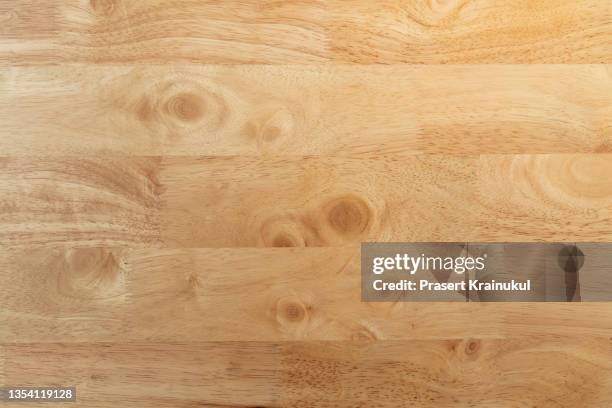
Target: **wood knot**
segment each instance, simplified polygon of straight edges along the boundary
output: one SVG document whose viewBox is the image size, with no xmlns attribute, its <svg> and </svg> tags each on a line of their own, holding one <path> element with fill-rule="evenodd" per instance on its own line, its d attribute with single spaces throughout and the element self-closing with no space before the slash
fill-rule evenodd
<svg viewBox="0 0 612 408">
<path fill-rule="evenodd" d="M 187 281 L 187 290 L 190 291 L 195 291 L 203 286 L 201 282 L 199 277 L 194 273 L 193 273 L 188 276 Z"/>
<path fill-rule="evenodd" d="M 267 141 L 272 141 L 284 135 L 289 135 L 293 134 L 294 120 L 292 113 L 286 109 L 280 109 L 273 113 L 264 123 L 261 130 L 262 138 Z"/>
<path fill-rule="evenodd" d="M 422 26 L 428 28 L 443 27 L 452 24 L 459 16 L 461 12 L 468 3 L 469 0 L 430 0 L 427 2 L 416 2 L 408 7 L 408 15 L 413 21 Z"/>
<path fill-rule="evenodd" d="M 165 109 L 166 113 L 177 118 L 179 121 L 190 122 L 196 121 L 204 115 L 205 111 L 205 105 L 203 100 L 197 95 L 190 93 L 180 93 L 173 96 L 168 99 L 165 104 Z"/>
<path fill-rule="evenodd" d="M 276 308 L 276 318 L 278 323 L 284 326 L 287 325 L 294 325 L 299 324 L 308 320 L 310 307 L 305 306 L 299 299 L 291 297 L 281 298 L 277 303 Z"/>
<path fill-rule="evenodd" d="M 103 381 L 107 379 L 107 376 L 103 374 L 99 373 L 94 373 L 90 375 L 90 379 L 93 381 Z"/>
<path fill-rule="evenodd" d="M 429 5 L 431 10 L 436 14 L 442 17 L 445 17 L 449 15 L 453 15 L 459 12 L 466 4 L 468 0 L 429 0 Z"/>
<path fill-rule="evenodd" d="M 127 83 L 121 88 L 117 87 L 114 91 L 118 96 L 114 96 L 114 102 L 118 108 L 130 112 L 142 125 L 151 129 L 158 133 L 162 130 L 166 130 L 168 135 L 172 137 L 196 131 L 200 132 L 214 132 L 226 123 L 230 111 L 220 89 L 216 89 L 212 83 L 209 88 L 203 83 L 176 78 L 170 78 L 166 80 L 148 82 L 148 78 L 140 79 L 139 87 Z M 136 90 L 145 88 L 144 92 Z"/>
<path fill-rule="evenodd" d="M 595 153 L 612 153 L 612 142 L 604 142 L 595 147 L 593 151 Z"/>
<path fill-rule="evenodd" d="M 261 238 L 265 247 L 304 247 L 306 244 L 303 234 L 302 227 L 292 216 L 284 216 L 282 217 L 274 217 L 265 221 L 260 229 Z"/>
<path fill-rule="evenodd" d="M 282 139 L 286 140 L 290 140 L 290 136 L 294 134 L 295 122 L 293 113 L 282 106 L 281 108 L 273 111 L 258 115 L 256 118 L 248 122 L 245 127 L 245 133 L 249 138 L 254 140 L 260 148 Z"/>
<path fill-rule="evenodd" d="M 115 11 L 116 7 L 116 0 L 90 0 L 90 4 L 91 8 L 96 14 L 104 16 L 109 16 Z"/>
<path fill-rule="evenodd" d="M 592 209 L 595 202 L 608 202 L 612 196 L 612 178 L 608 177 L 612 169 L 612 161 L 604 155 L 592 155 L 570 155 L 552 159 L 544 158 L 530 163 L 541 177 L 539 182 L 546 186 L 546 190 L 551 195 L 551 199 L 557 199 L 561 205 Z M 533 194 L 539 193 L 532 186 Z"/>
<path fill-rule="evenodd" d="M 272 243 L 272 247 L 297 247 L 302 246 L 297 238 L 289 234 L 281 232 L 273 238 Z"/>
<path fill-rule="evenodd" d="M 339 234 L 347 236 L 357 236 L 366 231 L 370 223 L 371 217 L 371 210 L 367 203 L 362 199 L 356 196 L 349 195 L 334 199 L 326 205 L 325 209 L 326 219 L 330 227 Z"/>
<path fill-rule="evenodd" d="M 473 355 L 477 353 L 480 349 L 481 348 L 481 344 L 480 340 L 468 340 L 465 347 L 465 351 L 466 355 Z"/>
<path fill-rule="evenodd" d="M 101 299 L 113 297 L 122 292 L 123 283 L 122 274 L 122 263 L 113 251 L 101 248 L 82 248 L 67 251 L 58 270 L 58 291 L 66 297 L 78 299 Z"/>
<path fill-rule="evenodd" d="M 366 327 L 362 326 L 355 331 L 351 335 L 351 340 L 356 342 L 360 342 L 367 343 L 372 342 L 378 340 L 378 336 L 371 330 Z"/>
<path fill-rule="evenodd" d="M 300 304 L 292 303 L 288 303 L 283 306 L 283 311 L 285 318 L 289 321 L 299 321 L 303 320 L 304 316 L 306 315 L 305 310 Z"/>
</svg>

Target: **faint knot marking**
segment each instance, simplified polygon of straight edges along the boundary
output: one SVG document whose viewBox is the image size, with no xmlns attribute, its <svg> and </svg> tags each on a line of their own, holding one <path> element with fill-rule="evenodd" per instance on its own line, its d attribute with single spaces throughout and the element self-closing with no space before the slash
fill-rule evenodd
<svg viewBox="0 0 612 408">
<path fill-rule="evenodd" d="M 304 247 L 306 244 L 302 231 L 303 227 L 300 223 L 291 216 L 275 216 L 263 222 L 260 229 L 261 238 L 265 247 Z"/>
<path fill-rule="evenodd" d="M 67 251 L 58 270 L 58 291 L 63 295 L 70 298 L 88 300 L 109 298 L 117 296 L 123 292 L 122 268 L 121 263 L 117 258 L 115 253 L 110 250 L 99 248 L 80 248 Z"/>
<path fill-rule="evenodd" d="M 111 15 L 116 8 L 116 0 L 90 0 L 90 5 L 92 9 L 96 14 L 108 16 Z"/>
<path fill-rule="evenodd" d="M 205 111 L 205 103 L 199 96 L 191 93 L 180 93 L 173 96 L 168 99 L 165 104 L 165 109 L 166 113 L 175 117 L 180 121 L 187 122 L 193 122 L 203 118 Z"/>
<path fill-rule="evenodd" d="M 335 199 L 329 202 L 325 208 L 326 217 L 327 221 L 333 230 L 343 235 L 352 236 L 356 236 L 364 232 L 369 227 L 371 216 L 371 211 L 367 203 L 362 199 L 356 196 L 350 195 L 346 195 Z"/>
<path fill-rule="evenodd" d="M 416 22 L 424 27 L 432 28 L 437 27 L 446 26 L 459 17 L 459 14 L 467 4 L 469 0 L 429 0 L 427 3 L 423 2 L 421 6 L 414 7 L 410 12 L 410 17 Z"/>
<path fill-rule="evenodd" d="M 294 119 L 292 113 L 288 110 L 283 108 L 276 111 L 271 115 L 268 118 L 264 123 L 262 129 L 262 138 L 266 141 L 273 141 L 284 135 L 289 135 L 293 133 Z"/>
<path fill-rule="evenodd" d="M 193 290 L 195 290 L 202 287 L 202 284 L 197 274 L 193 273 L 189 275 L 188 280 L 188 289 Z"/>
<path fill-rule="evenodd" d="M 136 105 L 135 109 L 135 113 L 137 117 L 141 122 L 146 123 L 152 122 L 156 120 L 157 114 L 154 107 L 151 102 L 147 97 L 143 97 Z"/>
<path fill-rule="evenodd" d="M 368 342 L 375 341 L 379 338 L 378 337 L 375 333 L 366 327 L 361 326 L 363 327 L 361 327 L 351 334 L 351 340 L 359 342 Z"/>
<path fill-rule="evenodd" d="M 465 351 L 466 355 L 473 355 L 477 353 L 480 350 L 481 346 L 481 342 L 478 340 L 468 340 L 465 347 Z"/>
<path fill-rule="evenodd" d="M 273 110 L 269 110 L 261 113 L 247 123 L 245 127 L 245 133 L 249 138 L 253 140 L 261 147 L 265 145 L 281 139 L 286 139 L 290 137 L 294 134 L 295 120 L 293 113 L 284 107 L 280 107 Z"/>
<path fill-rule="evenodd" d="M 444 17 L 448 16 L 450 14 L 456 14 L 462 8 L 465 6 L 468 0 L 429 0 L 429 5 L 431 10 L 435 12 L 435 13 Z"/>
<path fill-rule="evenodd" d="M 0 23 L 9 23 L 11 20 L 19 18 L 16 12 L 10 10 L 3 14 L 0 13 Z"/>
<path fill-rule="evenodd" d="M 594 148 L 594 153 L 612 153 L 612 142 L 603 142 Z"/>
<path fill-rule="evenodd" d="M 282 232 L 275 236 L 272 242 L 272 246 L 275 247 L 296 247 L 300 246 L 299 242 L 292 236 L 289 234 Z"/>
<path fill-rule="evenodd" d="M 292 297 L 284 297 L 277 302 L 276 309 L 276 316 L 278 323 L 283 325 L 292 324 L 298 324 L 307 320 L 308 318 L 309 308 L 302 303 L 299 299 Z"/>
<path fill-rule="evenodd" d="M 103 374 L 98 373 L 94 373 L 90 375 L 90 379 L 93 381 L 102 381 L 106 379 L 106 376 Z"/>
</svg>

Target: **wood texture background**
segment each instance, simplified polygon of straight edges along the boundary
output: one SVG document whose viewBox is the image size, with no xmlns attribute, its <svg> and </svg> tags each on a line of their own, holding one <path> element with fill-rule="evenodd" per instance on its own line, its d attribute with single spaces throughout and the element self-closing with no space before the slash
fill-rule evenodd
<svg viewBox="0 0 612 408">
<path fill-rule="evenodd" d="M 0 0 L 0 289 L 0 385 L 75 385 L 81 407 L 554 407 L 612 407 L 612 306 L 606 303 L 577 304 L 479 303 L 361 303 L 360 298 L 359 244 L 363 241 L 612 241 L 612 4 L 601 0 L 366 0 L 242 1 Z"/>
</svg>

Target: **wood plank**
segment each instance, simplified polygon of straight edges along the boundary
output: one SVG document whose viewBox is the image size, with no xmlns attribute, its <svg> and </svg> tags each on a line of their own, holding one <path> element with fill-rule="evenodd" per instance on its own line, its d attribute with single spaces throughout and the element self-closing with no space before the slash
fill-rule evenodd
<svg viewBox="0 0 612 408">
<path fill-rule="evenodd" d="M 45 245 L 161 247 L 172 248 L 193 247 L 358 246 L 361 241 L 559 241 L 563 240 L 605 242 L 612 239 L 612 186 L 607 176 L 612 170 L 612 154 L 543 155 L 495 155 L 467 156 L 395 154 L 362 156 L 327 156 L 275 158 L 240 157 L 86 158 L 57 157 L 44 159 L 27 157 L 2 159 L 1 188 L 0 241 L 6 246 Z"/>
<path fill-rule="evenodd" d="M 476 158 L 469 157 L 399 155 L 367 158 L 315 157 L 285 159 L 231 158 L 167 158 L 159 179 L 167 189 L 164 193 L 164 208 L 162 212 L 162 239 L 166 245 L 174 247 L 292 246 L 326 246 L 357 245 L 364 240 L 395 241 L 455 241 L 471 237 L 478 208 L 475 204 Z"/>
<path fill-rule="evenodd" d="M 58 34 L 59 29 L 58 25 L 59 19 L 57 2 L 52 0 L 41 3 L 30 0 L 21 0 L 17 1 L 4 1 L 0 2 L 0 20 L 2 24 L 0 27 L 0 43 L 9 39 L 18 40 L 26 42 L 38 39 L 49 39 Z M 3 47 L 0 48 L 3 55 L 7 50 Z"/>
<path fill-rule="evenodd" d="M 6 377 L 10 385 L 37 386 L 53 384 L 77 387 L 77 402 L 60 405 L 89 408 L 114 406 L 129 407 L 245 407 L 250 406 L 275 407 L 282 396 L 282 383 L 279 345 L 258 342 L 220 343 L 128 343 L 115 342 L 106 344 L 32 344 L 28 343 L 0 345 L 0 349 L 6 353 Z"/>
<path fill-rule="evenodd" d="M 552 338 L 486 340 L 472 339 L 432 341 L 379 342 L 369 345 L 352 346 L 346 343 L 320 344 L 314 343 L 286 343 L 283 362 L 288 372 L 289 406 L 310 407 L 342 407 L 369 406 L 373 402 L 382 407 L 412 406 L 419 407 L 470 407 L 474 406 L 519 407 L 588 407 L 605 406 L 612 401 L 612 392 L 609 387 L 609 380 L 612 373 L 610 362 L 610 342 L 606 340 L 575 340 Z"/>
<path fill-rule="evenodd" d="M 184 0 L 179 1 L 155 0 L 145 2 L 114 0 L 50 0 L 45 8 L 40 8 L 38 1 L 18 0 L 18 7 L 7 8 L 4 32 L 0 45 L 0 63 L 20 65 L 70 63 L 115 63 L 124 64 L 139 63 L 194 62 L 212 64 L 248 63 L 253 64 L 305 63 L 323 63 L 329 58 L 326 44 L 325 23 L 327 16 L 325 2 L 317 0 L 299 1 L 252 0 L 248 1 L 226 0 L 221 2 Z M 44 12 L 48 15 L 52 32 L 43 37 L 32 35 L 30 15 Z"/>
<path fill-rule="evenodd" d="M 452 242 L 461 241 L 590 241 L 605 242 L 612 239 L 612 185 L 608 176 L 612 170 L 612 155 L 483 155 L 479 157 L 404 155 L 369 157 L 313 157 L 298 159 L 271 159 L 223 158 L 187 160 L 183 158 L 167 158 L 161 179 L 165 186 L 162 235 L 166 246 L 226 247 L 233 246 L 327 246 L 354 245 L 364 241 Z"/>
<path fill-rule="evenodd" d="M 179 1 L 157 0 L 144 2 L 111 0 L 51 0 L 43 7 L 33 0 L 21 0 L 0 5 L 3 24 L 0 43 L 0 64 L 24 65 L 68 63 L 113 63 L 118 64 L 184 62 L 215 64 L 254 63 L 261 64 L 386 63 L 611 63 L 611 10 L 607 2 L 596 0 L 548 0 L 535 3 L 528 0 L 502 0 L 403 2 L 384 0 L 373 3 L 366 0 L 246 1 L 226 0 L 222 2 L 183 0 Z"/>
<path fill-rule="evenodd" d="M 128 160 L 108 158 L 60 158 L 22 157 L 18 158 L 0 158 L 0 242 L 3 246 L 42 245 L 56 244 L 81 246 L 114 245 L 155 245 L 159 236 L 159 226 L 156 218 L 159 208 L 159 186 L 155 176 L 160 162 L 159 158 L 135 158 Z"/>
<path fill-rule="evenodd" d="M 574 1 L 550 0 L 534 2 L 530 0 L 457 0 L 401 1 L 335 0 L 334 5 L 334 16 L 331 20 L 330 46 L 335 60 L 350 63 L 415 63 L 438 64 L 475 63 L 584 63 L 610 63 L 612 56 L 612 44 L 610 35 L 612 27 L 612 9 L 608 3 L 597 0 L 578 0 Z"/>
<path fill-rule="evenodd" d="M 585 65 L 556 66 L 539 65 L 517 66 L 495 65 L 439 66 L 317 66 L 210 66 L 182 65 L 131 67 L 63 65 L 55 67 L 10 68 L 0 71 L 0 90 L 5 96 L 0 101 L 0 154 L 4 156 L 27 155 L 139 155 L 274 156 L 416 153 L 447 154 L 517 153 L 583 153 L 612 152 L 612 78 L 609 66 Z"/>
<path fill-rule="evenodd" d="M 591 241 L 609 242 L 612 238 L 612 180 L 609 176 L 612 171 L 612 155 L 516 155 L 512 156 L 496 155 L 480 156 L 478 194 L 481 207 L 478 236 L 480 241 L 533 241 L 537 240 L 554 241 Z"/>
<path fill-rule="evenodd" d="M 76 386 L 79 402 L 73 406 L 102 407 L 119 404 L 124 407 L 156 406 L 161 407 L 243 407 L 247 406 L 274 407 L 350 407 L 370 405 L 373 400 L 379 407 L 396 407 L 410 401 L 411 406 L 438 407 L 492 405 L 503 407 L 528 406 L 546 407 L 607 406 L 612 400 L 609 384 L 612 373 L 609 339 L 569 339 L 546 337 L 497 340 L 465 339 L 363 343 L 337 342 L 248 343 L 244 342 L 171 343 L 57 344 L 7 344 L 0 346 L 6 353 L 7 377 L 18 384 L 56 383 L 58 378 Z"/>
<path fill-rule="evenodd" d="M 612 335 L 612 309 L 605 303 L 567 304 L 457 303 L 366 303 L 361 301 L 361 284 L 359 248 L 200 249 L 143 249 L 137 250 L 98 248 L 63 249 L 51 248 L 3 250 L 0 254 L 0 283 L 9 294 L 0 300 L 0 342 L 114 342 L 117 338 L 131 342 L 154 341 L 279 341 L 326 340 L 366 342 L 381 340 L 476 338 L 504 338 L 516 335 L 552 335 L 581 338 L 588 336 L 609 339 Z"/>
<path fill-rule="evenodd" d="M 446 305 L 403 303 L 370 304 L 361 302 L 359 252 L 358 248 L 252 249 L 131 250 L 99 248 L 63 249 L 42 249 L 2 251 L 0 259 L 0 281 L 11 295 L 0 300 L 1 342 L 113 342 L 119 337 L 124 341 L 234 341 L 270 341 L 307 339 L 371 341 L 377 339 L 440 338 L 472 336 L 495 337 L 500 330 L 497 323 L 503 315 L 487 313 L 487 307 L 473 308 L 461 303 L 449 310 Z"/>
</svg>

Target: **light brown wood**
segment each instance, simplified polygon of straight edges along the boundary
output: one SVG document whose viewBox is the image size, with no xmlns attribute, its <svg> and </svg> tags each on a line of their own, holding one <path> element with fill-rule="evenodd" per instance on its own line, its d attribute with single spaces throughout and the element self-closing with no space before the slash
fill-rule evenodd
<svg viewBox="0 0 612 408">
<path fill-rule="evenodd" d="M 159 187 L 156 177 L 160 158 L 133 158 L 128 160 L 107 158 L 76 158 L 67 160 L 54 158 L 24 157 L 20 158 L 0 158 L 0 183 L 2 190 L 0 201 L 0 241 L 3 246 L 22 245 L 71 244 L 77 246 L 88 245 L 153 245 L 159 238 Z"/>
<path fill-rule="evenodd" d="M 603 408 L 612 407 L 612 307 L 609 303 L 361 302 L 360 243 L 363 241 L 529 241 L 610 242 L 612 231 L 612 3 L 602 0 L 47 0 L 0 0 L 0 386 L 76 386 L 78 401 L 59 407 L 246 407 Z"/>
<path fill-rule="evenodd" d="M 336 0 L 331 27 L 331 44 L 332 54 L 341 61 L 353 63 L 423 63 L 434 64 L 473 63 L 586 63 L 610 63 L 612 46 L 610 35 L 612 9 L 609 4 L 595 0 L 560 1 L 556 0 L 535 1 L 525 0 L 440 0 L 371 2 L 366 0 Z"/>
<path fill-rule="evenodd" d="M 378 239 L 382 241 L 405 240 L 455 240 L 472 232 L 477 211 L 475 192 L 477 158 L 470 157 L 428 156 L 381 156 L 374 158 L 319 157 L 282 159 L 234 158 L 203 158 L 189 161 L 179 158 L 166 160 L 160 178 L 161 184 L 173 186 L 164 192 L 162 222 L 163 241 L 170 246 L 226 247 L 239 246 L 321 246 L 358 245 L 362 240 Z"/>
<path fill-rule="evenodd" d="M 498 335 L 500 314 L 486 314 L 486 309 L 460 304 L 451 310 L 443 305 L 436 307 L 405 303 L 368 304 L 360 302 L 359 250 L 355 248 L 340 249 L 270 249 L 263 251 L 255 249 L 132 250 L 84 249 L 65 250 L 5 251 L 2 255 L 3 273 L 0 277 L 3 286 L 23 295 L 8 297 L 2 301 L 2 342 L 49 342 L 112 341 L 119 336 L 125 341 L 265 341 L 304 339 L 325 340 L 357 340 L 463 337 L 472 334 L 489 337 Z M 439 326 L 433 320 L 440 313 L 453 315 L 451 325 Z M 476 328 L 468 329 L 471 320 L 480 322 Z M 600 324 L 595 322 L 594 333 Z"/>
<path fill-rule="evenodd" d="M 610 241 L 611 235 L 610 215 L 612 210 L 612 180 L 610 176 L 612 169 L 612 155 L 566 155 L 508 156 L 496 155 L 480 157 L 478 184 L 480 203 L 483 209 L 481 213 L 479 239 L 492 240 L 529 241 L 533 240 L 564 241 L 571 237 L 576 241 Z"/>
<path fill-rule="evenodd" d="M 211 407 L 276 406 L 282 397 L 281 354 L 279 345 L 260 342 L 216 343 L 128 343 L 115 342 L 106 344 L 81 343 L 77 344 L 13 344 L 0 346 L 0 351 L 8 355 L 6 371 L 8 377 L 24 386 L 55 383 L 59 378 L 77 386 L 78 403 L 53 404 L 63 406 L 107 407 L 111 406 L 140 407 L 144 401 L 152 406 L 161 407 L 191 407 L 198 406 Z"/>
<path fill-rule="evenodd" d="M 139 407 L 141 400 L 158 407 L 241 407 L 245 406 L 350 407 L 374 404 L 381 407 L 396 407 L 406 403 L 423 407 L 458 406 L 553 406 L 557 407 L 606 406 L 612 403 L 606 381 L 611 365 L 609 340 L 595 339 L 586 340 L 550 338 L 545 340 L 533 338 L 518 340 L 464 340 L 382 342 L 360 344 L 351 342 L 294 342 L 288 343 L 246 342 L 169 343 L 154 345 L 147 343 L 79 344 L 18 344 L 1 347 L 9 355 L 7 373 L 22 384 L 50 383 L 62 377 L 77 385 L 82 406 L 103 407 L 118 405 L 125 407 Z"/>
<path fill-rule="evenodd" d="M 354 246 L 365 240 L 392 241 L 555 241 L 571 235 L 573 241 L 608 241 L 611 237 L 612 186 L 607 175 L 612 169 L 612 155 L 497 155 L 465 156 L 396 154 L 392 155 L 362 155 L 358 157 L 328 156 L 299 158 L 199 157 L 98 158 L 50 157 L 42 160 L 28 157 L 2 159 L 2 209 L 0 240 L 6 246 L 45 245 L 164 247 L 205 247 Z"/>
<path fill-rule="evenodd" d="M 118 337 L 129 342 L 252 341 L 334 340 L 363 342 L 390 340 L 475 338 L 483 339 L 512 337 L 518 335 L 550 335 L 580 338 L 586 336 L 609 338 L 612 328 L 612 310 L 606 303 L 565 304 L 476 303 L 361 303 L 359 248 L 195 249 L 166 250 L 148 249 L 141 250 L 97 248 L 3 250 L 0 259 L 0 283 L 12 294 L 0 300 L 2 328 L 0 342 L 114 342 Z"/>
<path fill-rule="evenodd" d="M 534 2 L 527 0 L 433 0 L 411 1 L 385 0 L 374 2 L 366 0 L 245 1 L 227 0 L 222 2 L 152 0 L 144 2 L 117 0 L 49 0 L 42 6 L 35 0 L 17 0 L 0 4 L 2 23 L 0 46 L 0 63 L 22 65 L 68 63 L 74 62 L 131 64 L 138 63 L 194 62 L 213 64 L 247 63 L 252 64 L 393 63 L 611 63 L 611 26 L 612 10 L 608 2 L 597 0 L 550 0 Z"/>
<path fill-rule="evenodd" d="M 207 155 L 286 155 L 423 153 L 466 154 L 497 153 L 589 153 L 612 152 L 612 77 L 608 65 L 569 65 L 367 66 L 310 67 L 306 66 L 217 66 L 183 65 L 136 67 L 62 65 L 57 67 L 11 68 L 0 73 L 0 90 L 6 96 L 0 100 L 0 149 L 4 155 Z"/>
</svg>

